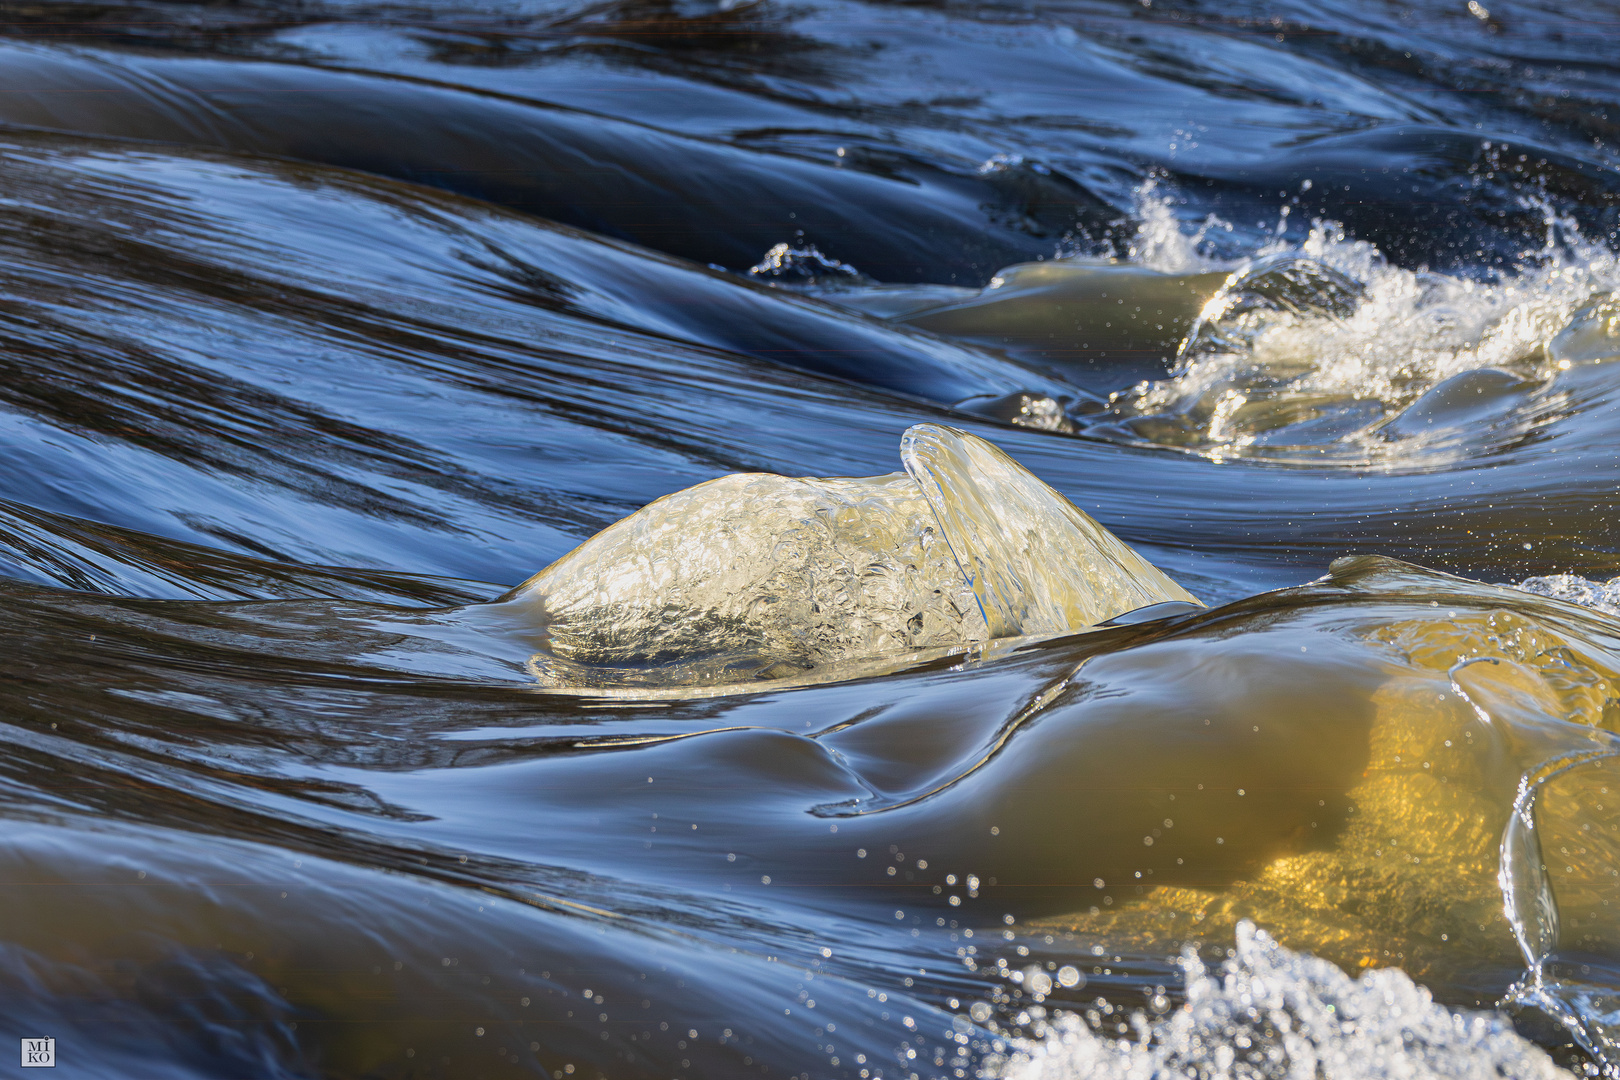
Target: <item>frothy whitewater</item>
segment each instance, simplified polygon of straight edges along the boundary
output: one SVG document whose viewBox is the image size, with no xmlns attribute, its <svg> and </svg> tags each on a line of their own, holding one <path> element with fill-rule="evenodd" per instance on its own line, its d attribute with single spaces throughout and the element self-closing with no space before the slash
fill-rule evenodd
<svg viewBox="0 0 1620 1080">
<path fill-rule="evenodd" d="M 1609 247 L 1583 236 L 1577 223 L 1539 198 L 1524 196 L 1521 204 L 1543 218 L 1542 243 L 1525 249 L 1510 272 L 1468 276 L 1394 266 L 1372 243 L 1351 239 L 1336 222 L 1317 220 L 1302 243 L 1277 239 L 1241 259 L 1217 257 L 1210 237 L 1225 224 L 1212 216 L 1187 233 L 1168 195 L 1150 182 L 1139 192 L 1140 225 L 1127 250 L 1132 262 L 1173 275 L 1228 271 L 1227 281 L 1204 304 L 1167 377 L 1114 393 L 1108 411 L 1085 426 L 1096 435 L 1187 450 L 1218 459 L 1237 456 L 1280 461 L 1434 468 L 1519 441 L 1580 403 L 1573 369 L 1620 355 L 1620 261 Z"/>
<path fill-rule="evenodd" d="M 1354 979 L 1329 962 L 1289 950 L 1250 923 L 1243 922 L 1229 956 L 1213 971 L 1191 949 L 1182 955 L 1185 1001 L 1173 1006 L 1160 995 L 1149 1009 L 1127 1012 L 1112 1007 L 1083 1016 L 1063 1011 L 1032 1021 L 1034 1036 L 1010 1040 L 1006 1055 L 989 1063 L 984 1075 L 1009 1080 L 1437 1080 L 1553 1080 L 1570 1076 L 1498 1014 L 1447 1009 L 1399 969 L 1373 970 Z"/>
</svg>

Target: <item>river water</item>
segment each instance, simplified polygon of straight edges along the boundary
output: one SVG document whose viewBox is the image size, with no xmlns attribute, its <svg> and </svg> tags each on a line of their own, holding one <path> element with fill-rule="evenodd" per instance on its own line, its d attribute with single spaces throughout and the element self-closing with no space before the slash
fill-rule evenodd
<svg viewBox="0 0 1620 1080">
<path fill-rule="evenodd" d="M 1620 9 L 1611 3 L 820 0 L 244 0 L 234 3 L 0 3 L 0 1035 L 52 1038 L 67 1077 L 949 1078 L 1620 1075 L 1620 788 L 1620 398 Z"/>
</svg>

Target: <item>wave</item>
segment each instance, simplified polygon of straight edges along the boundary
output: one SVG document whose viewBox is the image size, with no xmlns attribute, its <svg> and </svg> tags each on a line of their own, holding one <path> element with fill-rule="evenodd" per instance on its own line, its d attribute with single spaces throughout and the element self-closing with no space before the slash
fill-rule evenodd
<svg viewBox="0 0 1620 1080">
<path fill-rule="evenodd" d="M 1276 232 L 1245 255 L 1221 254 L 1207 238 L 1232 226 L 1213 214 L 1190 226 L 1177 215 L 1179 195 L 1151 176 L 1137 188 L 1134 227 L 1115 256 L 1079 256 L 1003 268 L 980 293 L 923 303 L 892 316 L 909 325 L 1001 348 L 1109 400 L 1102 409 L 1083 402 L 1071 409 L 1066 428 L 1096 438 L 1208 457 L 1335 467 L 1438 469 L 1478 455 L 1500 454 L 1574 414 L 1613 388 L 1613 377 L 1579 370 L 1620 357 L 1620 257 L 1604 242 L 1587 239 L 1575 217 L 1536 193 L 1518 196 L 1519 208 L 1537 215 L 1541 235 L 1504 270 L 1442 272 L 1393 264 L 1378 247 L 1331 220 L 1317 219 L 1299 241 L 1283 236 L 1291 207 L 1283 205 Z M 828 295 L 833 301 L 859 307 L 863 300 Z"/>
<path fill-rule="evenodd" d="M 900 443 L 906 472 L 861 479 L 795 479 L 759 474 L 730 475 L 665 497 L 595 536 L 487 609 L 487 616 L 542 627 L 547 647 L 530 661 L 530 670 L 548 686 L 670 685 L 787 678 L 844 661 L 924 650 L 962 651 L 998 639 L 1074 632 L 1154 604 L 1198 605 L 1191 595 L 992 444 L 964 432 L 933 424 L 910 427 Z"/>
<path fill-rule="evenodd" d="M 1161 994 L 1152 999 L 1151 1009 L 1127 1013 L 1111 1005 L 1086 1017 L 1062 1010 L 1033 1022 L 1034 1036 L 1010 1039 L 1006 1052 L 987 1061 L 983 1075 L 1008 1080 L 1204 1080 L 1211 1077 L 1275 1080 L 1305 1076 L 1352 1080 L 1408 1076 L 1437 1080 L 1475 1080 L 1506 1075 L 1522 1080 L 1566 1080 L 1571 1076 L 1497 1014 L 1453 1010 L 1435 1002 L 1429 992 L 1397 969 L 1374 970 L 1354 979 L 1329 962 L 1289 950 L 1249 922 L 1237 926 L 1235 944 L 1217 970 L 1210 971 L 1194 948 L 1182 954 L 1183 1002 L 1173 1005 Z M 1132 1031 L 1126 1038 L 1098 1032 L 1104 1015 L 1110 1027 Z"/>
</svg>

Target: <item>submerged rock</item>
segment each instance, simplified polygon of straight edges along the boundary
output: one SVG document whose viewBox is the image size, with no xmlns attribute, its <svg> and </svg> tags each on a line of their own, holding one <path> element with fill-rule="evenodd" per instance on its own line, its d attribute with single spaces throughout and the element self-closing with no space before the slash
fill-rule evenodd
<svg viewBox="0 0 1620 1080">
<path fill-rule="evenodd" d="M 1095 259 L 1066 259 L 1017 265 L 1000 270 L 983 291 L 896 313 L 896 320 L 931 331 L 1004 349 L 1019 359 L 1052 368 L 1078 387 L 1105 394 L 1139 380 L 1164 378 L 1177 352 L 1177 347 L 1197 321 L 1201 309 L 1227 278 L 1226 272 L 1165 273 L 1133 262 Z M 834 300 L 855 306 L 862 301 Z"/>
<path fill-rule="evenodd" d="M 905 472 L 866 478 L 790 478 L 767 474 L 735 474 L 679 491 L 612 525 L 530 579 L 498 603 L 544 627 L 544 648 L 529 665 L 542 682 L 558 686 L 675 685 L 800 676 L 809 669 L 846 661 L 973 648 L 993 639 L 1078 631 L 1149 604 L 1198 601 L 1059 494 L 987 441 L 948 427 L 918 424 L 901 440 Z"/>
<path fill-rule="evenodd" d="M 1460 1004 L 1489 1005 L 1500 993 L 1482 991 L 1505 972 L 1526 969 L 1502 1003 L 1533 1028 L 1550 1024 L 1611 1072 L 1620 1055 L 1620 942 L 1611 908 L 1620 857 L 1620 698 L 1620 662 L 1610 621 L 1567 605 L 1370 557 L 1336 561 L 1329 576 L 1295 593 L 1315 592 L 1330 603 L 1295 624 L 1279 619 L 1276 607 L 1245 634 L 1289 632 L 1312 670 L 1313 692 L 1366 705 L 1365 717 L 1327 716 L 1321 705 L 1267 707 L 1257 688 L 1280 681 L 1248 655 L 1242 695 L 1257 740 L 1295 740 L 1283 766 L 1299 775 L 1316 750 L 1298 735 L 1314 725 L 1316 738 L 1365 721 L 1365 751 L 1329 750 L 1354 763 L 1341 782 L 1322 784 L 1320 802 L 1297 780 L 1226 772 L 1219 797 L 1133 780 L 1159 798 L 1164 831 L 1140 858 L 1141 885 L 1119 873 L 1098 877 L 1098 901 L 1067 915 L 1029 920 L 1023 929 L 1105 943 L 1114 954 L 1160 955 L 1173 948 L 1242 938 L 1243 919 L 1273 927 L 1278 941 L 1351 971 L 1397 966 Z M 1293 814 L 1294 840 L 1262 854 L 1251 843 L 1259 829 L 1234 808 L 1287 787 L 1297 801 L 1269 810 L 1271 835 L 1282 837 Z M 1182 870 L 1211 849 L 1191 828 L 1218 828 L 1221 853 L 1250 837 L 1253 863 L 1223 854 L 1219 872 Z M 1225 689 L 1212 684 L 1196 715 L 1213 715 L 1219 731 Z M 1115 674 L 1106 691 L 1120 701 L 1123 680 Z M 1212 665 L 1183 661 L 1186 670 L 1214 670 Z M 1020 1077 L 1066 1074 L 1025 1070 Z"/>
</svg>

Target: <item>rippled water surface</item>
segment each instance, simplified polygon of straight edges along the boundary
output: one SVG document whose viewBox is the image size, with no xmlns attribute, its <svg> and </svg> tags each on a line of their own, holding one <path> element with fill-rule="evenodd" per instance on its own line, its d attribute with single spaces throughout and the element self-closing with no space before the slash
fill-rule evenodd
<svg viewBox="0 0 1620 1080">
<path fill-rule="evenodd" d="M 1235 1 L 493 0 L 0 3 L 0 1036 L 51 1038 L 68 1077 L 958 1078 L 1620 1075 L 1620 8 L 1607 0 L 1280 4 Z"/>
</svg>

